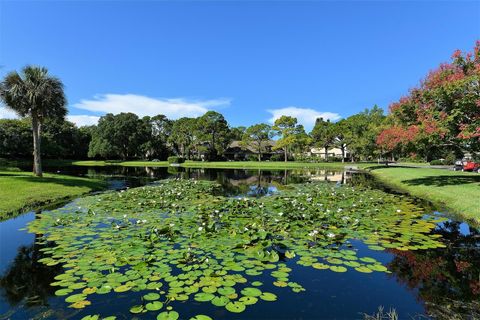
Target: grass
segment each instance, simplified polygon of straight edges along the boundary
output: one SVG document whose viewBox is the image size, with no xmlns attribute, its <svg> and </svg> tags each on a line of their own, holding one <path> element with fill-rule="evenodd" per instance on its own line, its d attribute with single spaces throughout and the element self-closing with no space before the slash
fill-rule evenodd
<svg viewBox="0 0 480 320">
<path fill-rule="evenodd" d="M 459 172 L 444 170 L 425 168 L 390 167 L 380 166 L 371 166 L 366 168 L 381 182 L 395 189 L 406 192 L 413 196 L 427 200 L 437 205 L 445 208 L 449 211 L 460 215 L 466 218 L 480 222 L 480 174 L 476 173 Z"/>
<path fill-rule="evenodd" d="M 104 181 L 93 179 L 51 174 L 46 174 L 41 178 L 36 177 L 31 173 L 4 168 L 0 170 L 0 221 L 7 219 L 27 210 L 37 208 L 51 204 L 59 203 L 66 200 L 92 191 L 105 189 L 106 185 Z"/>
<path fill-rule="evenodd" d="M 253 161 L 223 161 L 213 162 L 191 161 L 187 161 L 179 166 L 189 168 L 206 168 L 229 169 L 286 169 L 319 168 L 343 168 L 346 166 L 356 166 L 360 167 L 365 165 L 364 163 L 360 164 L 347 162 L 343 163 L 337 162 L 322 162 L 316 163 L 296 162 L 292 161 L 288 162 L 269 162 L 265 161 L 261 162 Z M 146 161 L 104 161 L 90 160 L 88 161 L 66 161 L 65 164 L 80 166 L 140 166 L 163 167 L 170 165 L 165 161 L 156 162 Z"/>
</svg>

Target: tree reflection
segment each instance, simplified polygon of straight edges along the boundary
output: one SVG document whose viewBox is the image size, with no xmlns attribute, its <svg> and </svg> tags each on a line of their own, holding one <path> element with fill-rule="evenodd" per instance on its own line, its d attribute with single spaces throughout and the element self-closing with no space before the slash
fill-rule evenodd
<svg viewBox="0 0 480 320">
<path fill-rule="evenodd" d="M 13 306 L 23 301 L 29 305 L 46 305 L 48 297 L 54 294 L 56 289 L 49 284 L 55 281 L 54 277 L 62 272 L 62 266 L 47 266 L 37 261 L 44 256 L 38 243 L 30 246 L 25 246 L 19 247 L 17 255 L 12 263 L 0 279 L 0 287 L 3 289 L 2 294 L 12 307 Z"/>
<path fill-rule="evenodd" d="M 431 250 L 406 251 L 390 250 L 396 256 L 389 265 L 389 269 L 393 272 L 398 280 L 410 288 L 417 290 L 418 298 L 424 302 L 428 314 L 438 319 L 480 319 L 480 230 L 455 221 L 450 221 L 439 225 L 433 233 L 441 235 L 447 247 Z"/>
</svg>

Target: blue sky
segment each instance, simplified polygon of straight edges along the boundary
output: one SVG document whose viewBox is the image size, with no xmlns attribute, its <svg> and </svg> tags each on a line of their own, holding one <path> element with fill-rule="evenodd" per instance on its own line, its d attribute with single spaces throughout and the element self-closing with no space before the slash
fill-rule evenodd
<svg viewBox="0 0 480 320">
<path fill-rule="evenodd" d="M 17 70 L 26 64 L 36 64 L 48 67 L 51 73 L 61 78 L 66 86 L 71 119 L 80 124 L 95 121 L 97 117 L 107 112 L 131 111 L 141 115 L 163 113 L 170 117 L 197 116 L 207 110 L 221 111 L 232 125 L 246 125 L 268 121 L 283 113 L 296 115 L 309 129 L 317 116 L 322 115 L 335 119 L 349 116 L 377 103 L 385 109 L 440 63 L 448 60 L 455 49 L 470 50 L 480 35 L 480 2 L 388 1 L 362 2 L 302 1 L 134 1 L 0 1 L 0 77 L 10 70 Z M 0 117 L 12 116 L 0 107 Z"/>
</svg>

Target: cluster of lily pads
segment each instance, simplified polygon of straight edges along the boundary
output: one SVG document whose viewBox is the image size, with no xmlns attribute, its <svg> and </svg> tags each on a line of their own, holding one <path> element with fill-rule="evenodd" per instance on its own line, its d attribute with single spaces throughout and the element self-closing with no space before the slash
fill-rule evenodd
<svg viewBox="0 0 480 320">
<path fill-rule="evenodd" d="M 29 225 L 29 231 L 42 235 L 40 243 L 55 243 L 42 249 L 48 256 L 40 261 L 47 265 L 62 265 L 64 270 L 51 285 L 59 287 L 55 295 L 64 297 L 71 307 L 81 309 L 91 305 L 91 296 L 131 291 L 143 294 L 137 303 L 129 308 L 132 314 L 157 312 L 157 319 L 176 320 L 180 315 L 171 307 L 174 301 L 184 302 L 194 300 L 238 313 L 261 301 L 272 302 L 278 299 L 276 294 L 265 291 L 258 277 L 267 275 L 274 286 L 300 292 L 305 290 L 302 285 L 290 280 L 291 270 L 287 264 L 289 260 L 306 267 L 337 272 L 389 272 L 386 267 L 372 257 L 359 257 L 351 240 L 361 240 L 374 250 L 393 248 L 400 250 L 412 250 L 442 247 L 440 239 L 430 233 L 440 218 L 425 217 L 423 212 L 412 204 L 379 190 L 361 189 L 324 183 L 309 183 L 292 186 L 275 195 L 262 198 L 229 198 L 221 195 L 221 187 L 214 183 L 189 180 L 165 180 L 156 185 L 86 197 L 78 200 L 74 212 L 60 209 L 44 213 Z M 204 320 L 212 319 L 206 315 L 198 315 L 191 319 Z M 100 319 L 100 315 L 93 314 L 84 319 Z M 112 316 L 102 319 L 116 319 Z"/>
</svg>

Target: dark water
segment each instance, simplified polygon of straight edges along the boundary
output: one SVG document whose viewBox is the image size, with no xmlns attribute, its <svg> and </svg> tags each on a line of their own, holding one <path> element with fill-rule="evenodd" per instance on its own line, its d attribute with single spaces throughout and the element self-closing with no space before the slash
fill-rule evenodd
<svg viewBox="0 0 480 320">
<path fill-rule="evenodd" d="M 278 295 L 282 298 L 275 302 L 258 303 L 241 314 L 230 313 L 223 308 L 215 308 L 208 304 L 189 301 L 184 303 L 176 302 L 174 309 L 187 319 L 195 314 L 208 313 L 212 318 L 237 319 L 364 319 L 363 313 L 374 314 L 380 305 L 386 309 L 395 308 L 401 319 L 417 318 L 462 319 L 474 319 L 480 317 L 480 230 L 460 221 L 451 220 L 440 224 L 433 232 L 441 235 L 447 244 L 446 248 L 412 251 L 372 251 L 360 242 L 354 244 L 359 250 L 359 254 L 372 257 L 384 263 L 392 273 L 388 274 L 376 272 L 369 274 L 356 272 L 336 273 L 329 271 L 300 267 L 292 260 L 287 261 L 288 266 L 293 269 L 289 278 L 305 286 L 306 292 L 295 293 L 285 290 Z M 60 266 L 48 267 L 36 262 L 42 255 L 40 248 L 34 244 L 35 235 L 22 230 L 35 216 L 35 212 L 29 212 L 21 216 L 0 223 L 0 319 L 20 319 L 37 318 L 61 319 L 65 318 L 80 319 L 87 314 L 67 307 L 63 297 L 55 297 L 54 292 L 56 288 L 49 286 L 55 276 L 62 271 Z M 220 182 L 229 196 L 264 196 L 281 191 L 283 185 L 310 180 L 327 180 L 335 183 L 368 184 L 372 181 L 364 175 L 322 170 L 297 171 L 293 170 L 273 171 L 249 170 L 184 169 L 166 168 L 105 167 L 98 168 L 77 167 L 62 168 L 46 168 L 50 172 L 106 178 L 112 189 L 140 186 L 168 177 L 203 179 Z M 143 294 L 130 292 L 122 295 L 117 293 L 99 296 L 88 309 L 90 314 L 124 314 L 119 319 L 131 319 L 128 309 Z M 266 291 L 277 292 L 278 288 L 264 280 Z M 144 319 L 154 318 L 155 312 L 150 312 L 140 317 Z M 431 213 L 432 208 L 425 207 L 426 213 Z"/>
</svg>

